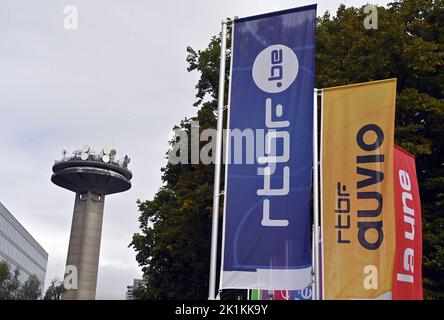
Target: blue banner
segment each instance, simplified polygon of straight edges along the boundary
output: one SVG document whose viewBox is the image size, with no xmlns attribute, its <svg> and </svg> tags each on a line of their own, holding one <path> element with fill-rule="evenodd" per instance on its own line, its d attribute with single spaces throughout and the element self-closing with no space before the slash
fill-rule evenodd
<svg viewBox="0 0 444 320">
<path fill-rule="evenodd" d="M 229 111 L 229 135 L 226 171 L 223 259 L 221 289 L 227 289 L 302 290 L 311 284 L 312 257 L 311 245 L 310 197 L 312 164 L 314 67 L 315 55 L 316 5 L 234 20 L 231 81 Z"/>
</svg>

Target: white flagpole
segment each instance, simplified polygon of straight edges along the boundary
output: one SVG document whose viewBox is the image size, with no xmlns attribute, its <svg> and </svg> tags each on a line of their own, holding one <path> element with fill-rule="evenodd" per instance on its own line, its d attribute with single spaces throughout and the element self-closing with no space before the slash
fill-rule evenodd
<svg viewBox="0 0 444 320">
<path fill-rule="evenodd" d="M 226 43 L 227 21 L 223 19 L 222 23 L 221 40 L 220 65 L 218 99 L 217 130 L 215 160 L 214 186 L 213 199 L 212 225 L 211 250 L 209 284 L 209 300 L 215 300 L 216 296 L 216 277 L 217 255 L 218 230 L 219 208 L 220 186 L 221 157 L 222 143 L 223 117 L 224 98 L 225 76 Z"/>
<path fill-rule="evenodd" d="M 323 173 L 322 161 L 323 157 L 323 148 L 322 150 L 323 143 L 322 136 L 323 138 L 324 111 L 324 107 L 323 109 L 324 104 L 323 89 L 319 89 L 318 94 L 321 98 L 320 113 L 321 111 L 320 122 L 320 149 L 319 156 L 320 154 L 319 167 L 319 171 L 320 175 L 319 184 L 320 188 L 319 192 L 320 198 L 320 225 L 319 229 L 320 233 L 319 245 L 320 243 L 319 252 L 319 256 L 318 256 L 321 260 L 319 264 L 320 269 L 319 270 L 319 274 L 322 278 L 319 285 L 322 289 L 320 290 L 319 295 L 320 299 L 323 300 L 324 296 L 323 292 L 325 291 L 324 263 L 324 259 L 323 234 L 324 234 L 323 229 L 324 225 L 323 224 Z"/>
<path fill-rule="evenodd" d="M 219 279 L 219 284 L 218 293 L 215 300 L 220 300 L 220 297 L 223 285 L 223 274 L 225 251 L 225 239 L 226 217 L 227 192 L 228 174 L 228 165 L 230 161 L 230 121 L 230 115 L 231 95 L 232 85 L 233 63 L 233 54 L 231 54 L 230 65 L 230 73 L 228 87 L 227 117 L 226 132 L 225 139 L 226 143 L 225 156 L 225 170 L 224 193 L 223 214 L 223 218 L 221 252 L 220 274 Z M 235 21 L 238 17 L 234 17 L 234 19 L 230 22 L 227 18 L 227 29 L 229 24 L 231 27 L 231 52 L 233 52 L 234 44 L 234 37 Z"/>
<path fill-rule="evenodd" d="M 319 206 L 318 208 L 319 200 L 319 174 L 318 145 L 318 135 L 317 137 L 318 129 L 318 91 L 316 88 L 314 91 L 313 118 L 313 188 L 314 198 L 313 210 L 314 218 L 314 255 L 314 280 L 315 284 L 314 289 L 314 294 L 315 300 L 319 300 L 320 295 L 319 270 Z"/>
<path fill-rule="evenodd" d="M 315 255 L 315 241 L 314 230 L 315 226 L 313 222 L 312 227 L 312 262 L 313 260 L 312 264 L 314 267 Z M 311 286 L 312 290 L 311 299 L 314 300 L 315 300 L 315 283 L 314 274 L 313 277 L 313 282 Z"/>
</svg>

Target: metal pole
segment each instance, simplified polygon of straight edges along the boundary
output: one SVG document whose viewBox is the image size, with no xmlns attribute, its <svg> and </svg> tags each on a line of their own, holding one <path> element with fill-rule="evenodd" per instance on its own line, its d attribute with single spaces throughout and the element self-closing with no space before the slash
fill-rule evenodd
<svg viewBox="0 0 444 320">
<path fill-rule="evenodd" d="M 209 300 L 215 300 L 216 296 L 216 276 L 217 254 L 218 229 L 220 186 L 221 155 L 222 145 L 223 115 L 224 100 L 225 74 L 226 44 L 227 21 L 223 19 L 222 23 L 221 40 L 220 63 L 219 83 L 218 100 L 217 127 L 216 147 L 215 158 L 214 188 L 213 197 L 212 227 L 211 246 L 210 270 L 209 283 Z"/>
<path fill-rule="evenodd" d="M 319 250 L 319 254 L 318 258 L 320 259 L 319 266 L 319 276 L 323 278 L 320 280 L 319 285 L 320 289 L 319 294 L 320 301 L 324 299 L 325 277 L 323 276 L 324 272 L 324 256 L 323 237 L 324 233 L 323 228 L 324 227 L 323 220 L 323 200 L 322 202 L 323 196 L 323 168 L 322 164 L 323 154 L 323 132 L 324 114 L 323 110 L 324 102 L 323 93 L 323 89 L 318 89 L 318 95 L 321 99 L 320 112 L 321 112 L 320 119 L 320 149 L 319 156 L 320 154 L 319 167 L 319 175 L 320 173 L 319 182 L 319 191 L 320 201 L 319 205 L 320 217 L 319 223 L 320 221 L 320 237 L 319 241 L 320 245 Z"/>
<path fill-rule="evenodd" d="M 231 54 L 230 65 L 230 73 L 228 87 L 227 117 L 226 132 L 225 139 L 226 143 L 225 158 L 225 172 L 224 191 L 224 195 L 222 229 L 221 256 L 220 270 L 219 283 L 218 293 L 216 296 L 216 300 L 220 300 L 221 289 L 223 286 L 223 270 L 224 264 L 225 242 L 226 215 L 227 192 L 228 172 L 228 165 L 230 161 L 230 113 L 231 97 L 232 85 L 233 63 L 233 54 Z M 230 25 L 231 27 L 231 52 L 233 52 L 234 44 L 234 37 L 235 21 L 238 17 L 234 17 L 234 18 L 231 22 L 227 21 L 227 30 Z"/>
<path fill-rule="evenodd" d="M 318 130 L 318 93 L 316 88 L 314 91 L 313 118 L 313 184 L 314 202 L 313 206 L 314 222 L 314 245 L 315 249 L 314 264 L 315 300 L 319 300 L 319 292 L 320 288 L 319 277 L 319 206 L 319 187 L 318 183 L 319 179 L 318 169 L 319 171 L 318 150 L 318 138 L 317 134 Z"/>
<path fill-rule="evenodd" d="M 312 258 L 313 264 L 314 266 L 315 256 L 315 244 L 314 227 L 314 222 L 312 225 Z M 311 286 L 312 290 L 311 300 L 315 300 L 315 287 L 314 274 L 312 279 L 313 281 Z M 312 271 L 314 272 L 314 270 Z"/>
</svg>

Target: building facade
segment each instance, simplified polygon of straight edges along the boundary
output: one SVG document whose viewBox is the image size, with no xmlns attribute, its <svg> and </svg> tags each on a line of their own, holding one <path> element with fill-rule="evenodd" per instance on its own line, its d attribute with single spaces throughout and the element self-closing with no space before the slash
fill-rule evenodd
<svg viewBox="0 0 444 320">
<path fill-rule="evenodd" d="M 127 286 L 126 299 L 127 300 L 134 300 L 134 291 L 140 286 L 144 284 L 144 280 L 140 279 L 134 279 L 133 285 L 131 285 Z"/>
<path fill-rule="evenodd" d="M 0 202 L 0 261 L 7 261 L 10 265 L 12 270 L 19 269 L 20 273 L 19 280 L 23 283 L 27 280 L 30 275 L 35 274 L 40 281 L 43 289 L 45 281 L 46 271 L 48 259 L 48 254 L 42 247 L 4 206 Z"/>
</svg>

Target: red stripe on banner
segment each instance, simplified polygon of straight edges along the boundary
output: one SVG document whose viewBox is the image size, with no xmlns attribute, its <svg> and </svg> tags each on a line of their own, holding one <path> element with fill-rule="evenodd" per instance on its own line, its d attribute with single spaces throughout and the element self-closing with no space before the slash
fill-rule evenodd
<svg viewBox="0 0 444 320">
<path fill-rule="evenodd" d="M 393 276 L 393 287 L 392 296 L 393 300 L 423 300 L 422 277 L 422 234 L 421 211 L 420 197 L 415 165 L 415 157 L 401 148 L 395 146 L 394 155 L 394 184 L 395 206 L 396 236 L 396 249 Z"/>
<path fill-rule="evenodd" d="M 289 291 L 285 290 L 274 290 L 274 299 L 272 300 L 289 300 Z"/>
</svg>

